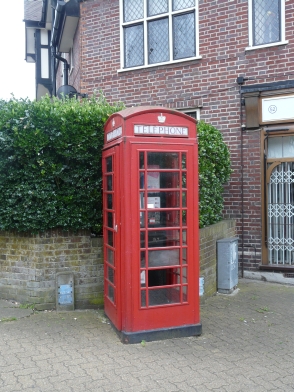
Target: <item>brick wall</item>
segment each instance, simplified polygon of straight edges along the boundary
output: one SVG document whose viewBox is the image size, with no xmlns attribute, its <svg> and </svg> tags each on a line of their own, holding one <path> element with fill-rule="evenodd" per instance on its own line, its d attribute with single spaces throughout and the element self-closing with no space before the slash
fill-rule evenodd
<svg viewBox="0 0 294 392">
<path fill-rule="evenodd" d="M 23 303 L 35 304 L 38 310 L 55 308 L 56 295 L 55 291 L 56 277 L 57 272 L 73 272 L 75 277 L 75 307 L 80 308 L 91 308 L 103 303 L 103 254 L 101 238 L 91 238 L 87 231 L 81 231 L 77 233 L 72 233 L 60 231 L 49 231 L 41 235 L 30 235 L 2 232 L 0 234 L 0 298 L 13 299 Z"/>
<path fill-rule="evenodd" d="M 94 308 L 103 305 L 103 282 L 104 278 L 103 265 L 103 238 L 91 238 L 89 232 L 85 231 L 74 233 L 53 230 L 40 235 L 31 235 L 9 232 L 0 232 L 0 298 L 16 300 L 21 303 L 35 304 L 36 310 L 51 309 L 56 307 L 56 274 L 62 272 L 74 272 L 75 308 Z M 227 220 L 200 230 L 200 276 L 205 278 L 204 299 L 216 293 L 216 240 L 223 238 L 235 236 L 235 221 Z"/>
<path fill-rule="evenodd" d="M 216 255 L 217 257 L 216 241 L 220 239 L 226 238 L 235 237 L 236 233 L 236 222 L 233 220 L 224 220 L 208 227 L 204 228 L 200 230 L 200 276 L 204 278 L 204 299 L 213 295 L 217 292 L 217 264 Z"/>
<path fill-rule="evenodd" d="M 177 109 L 201 108 L 201 118 L 220 129 L 231 152 L 233 172 L 230 182 L 225 189 L 225 203 L 224 218 L 229 219 L 237 219 L 237 229 L 240 239 L 244 238 L 244 266 L 248 269 L 256 269 L 260 262 L 261 235 L 261 148 L 259 131 L 244 134 L 243 190 L 241 184 L 242 177 L 241 158 L 241 120 L 239 87 L 236 80 L 239 75 L 243 75 L 251 79 L 245 85 L 250 85 L 287 80 L 294 72 L 294 42 L 291 38 L 294 33 L 294 0 L 285 1 L 286 13 L 286 38 L 290 42 L 286 45 L 275 46 L 253 50 L 244 50 L 248 45 L 248 0 L 222 1 L 224 0 L 211 1 L 199 0 L 199 52 L 202 58 L 192 61 L 137 70 L 120 72 L 119 0 L 87 0 L 81 4 L 80 35 L 80 63 L 81 67 L 80 90 L 91 95 L 96 90 L 103 90 L 108 102 L 123 101 L 126 106 L 145 105 L 161 105 Z M 244 198 L 243 203 L 244 219 L 242 223 L 242 194 Z M 242 226 L 244 231 L 241 237 Z"/>
</svg>

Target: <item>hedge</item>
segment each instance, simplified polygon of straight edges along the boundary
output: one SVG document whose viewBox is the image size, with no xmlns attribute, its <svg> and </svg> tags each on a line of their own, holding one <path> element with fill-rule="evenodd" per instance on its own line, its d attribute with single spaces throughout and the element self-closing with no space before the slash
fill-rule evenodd
<svg viewBox="0 0 294 392">
<path fill-rule="evenodd" d="M 0 99 L 0 229 L 34 233 L 54 228 L 61 228 L 65 230 L 91 229 L 94 233 L 101 233 L 102 223 L 102 179 L 101 156 L 103 144 L 103 127 L 108 117 L 113 113 L 122 109 L 123 104 L 109 105 L 102 95 L 97 98 L 85 99 L 81 101 L 74 99 L 62 99 L 45 97 L 37 101 L 11 99 L 7 102 Z M 222 220 L 223 198 L 223 185 L 229 178 L 231 172 L 229 150 L 223 141 L 221 133 L 212 126 L 201 121 L 198 125 L 200 197 L 199 203 L 200 213 L 200 228 Z"/>
<path fill-rule="evenodd" d="M 47 96 L 39 101 L 21 100 L 12 99 L 0 102 L 0 229 L 33 232 L 44 231 L 52 228 L 75 229 L 91 229 L 97 232 L 101 231 L 102 219 L 102 201 L 101 197 L 102 181 L 101 155 L 103 143 L 103 127 L 108 117 L 113 113 L 121 109 L 122 105 L 109 105 L 102 96 L 81 101 L 74 99 L 65 99 L 61 100 Z"/>
</svg>

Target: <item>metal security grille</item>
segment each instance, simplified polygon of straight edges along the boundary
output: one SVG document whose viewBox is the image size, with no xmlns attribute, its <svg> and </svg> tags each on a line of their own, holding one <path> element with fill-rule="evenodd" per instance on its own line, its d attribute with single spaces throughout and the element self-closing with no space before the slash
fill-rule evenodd
<svg viewBox="0 0 294 392">
<path fill-rule="evenodd" d="M 281 16 L 280 18 L 281 11 L 280 4 L 281 0 L 253 0 L 253 13 L 254 45 L 260 45 L 270 43 L 277 42 L 281 40 L 281 24 L 280 26 Z"/>
<path fill-rule="evenodd" d="M 294 162 L 283 162 L 274 168 L 270 176 L 270 180 L 268 186 L 268 241 L 269 263 L 276 265 L 294 265 Z"/>
</svg>

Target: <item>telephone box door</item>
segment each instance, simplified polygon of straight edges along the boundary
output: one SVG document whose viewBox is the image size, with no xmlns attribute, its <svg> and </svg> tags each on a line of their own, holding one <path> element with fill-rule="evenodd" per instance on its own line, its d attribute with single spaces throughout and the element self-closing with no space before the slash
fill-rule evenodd
<svg viewBox="0 0 294 392">
<path fill-rule="evenodd" d="M 119 228 L 120 214 L 118 198 L 115 194 L 119 188 L 119 149 L 117 146 L 103 152 L 103 203 L 104 207 L 103 212 L 104 213 L 103 222 L 104 252 L 104 304 L 105 312 L 112 321 L 116 328 L 121 329 L 121 298 L 120 291 L 121 277 L 119 251 L 120 243 L 120 232 Z"/>
<path fill-rule="evenodd" d="M 139 239 L 134 247 L 138 252 L 135 258 L 137 265 L 133 265 L 133 272 L 131 277 L 133 292 L 133 315 L 128 315 L 127 330 L 134 331 L 174 327 L 199 323 L 198 269 L 199 267 L 198 252 L 198 195 L 195 186 L 197 163 L 192 160 L 195 155 L 194 146 L 165 145 L 164 147 L 151 145 L 143 148 L 135 144 L 132 147 L 132 162 L 138 162 L 133 165 L 131 178 L 134 179 L 133 184 L 137 183 L 132 189 L 133 203 L 137 198 L 138 202 L 133 204 L 133 238 Z M 137 203 L 138 210 L 134 208 Z"/>
</svg>

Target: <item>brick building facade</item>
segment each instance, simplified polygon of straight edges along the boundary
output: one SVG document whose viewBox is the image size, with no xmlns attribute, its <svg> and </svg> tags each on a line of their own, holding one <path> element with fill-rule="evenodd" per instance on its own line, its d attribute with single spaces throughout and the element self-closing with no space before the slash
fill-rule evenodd
<svg viewBox="0 0 294 392">
<path fill-rule="evenodd" d="M 214 1 L 198 0 L 137 1 L 125 0 L 70 0 L 66 5 L 74 1 L 79 4 L 78 24 L 72 35 L 71 48 L 62 55 L 71 63 L 68 81 L 80 93 L 86 93 L 90 96 L 96 91 L 102 90 L 109 103 L 121 101 L 128 107 L 140 105 L 159 105 L 187 112 L 191 112 L 220 130 L 230 150 L 233 172 L 230 182 L 225 187 L 225 200 L 224 219 L 237 219 L 237 229 L 239 236 L 241 269 L 268 268 L 272 270 L 291 269 L 294 265 L 294 113 L 294 0 L 218 0 Z M 56 91 L 63 83 L 63 64 L 57 62 L 52 69 L 56 76 Z M 53 0 L 55 7 L 64 1 Z M 59 35 L 65 31 L 60 28 Z"/>
</svg>

